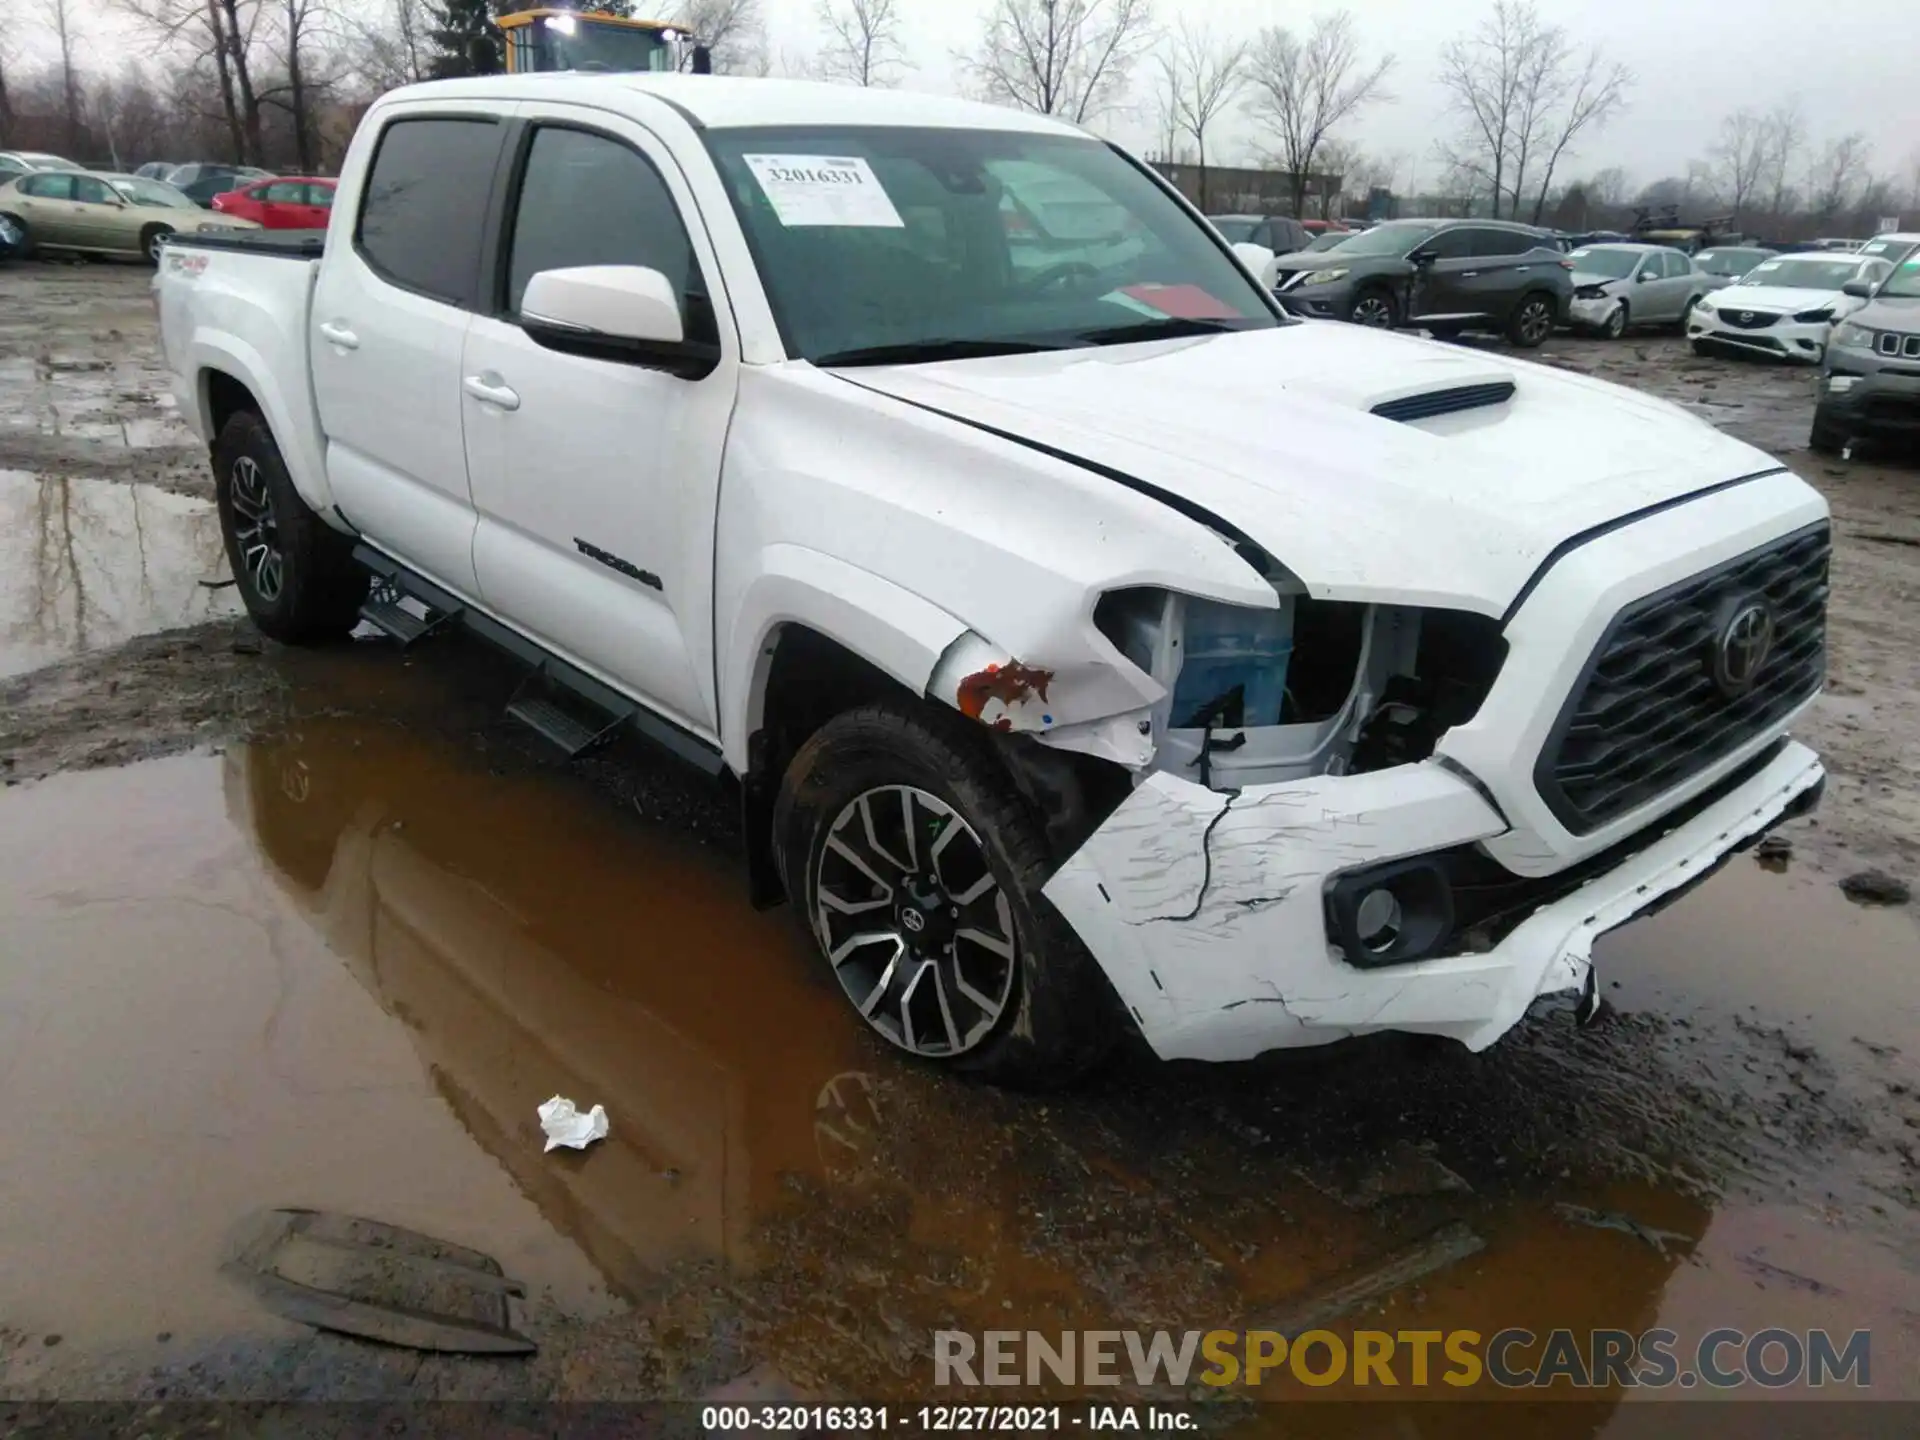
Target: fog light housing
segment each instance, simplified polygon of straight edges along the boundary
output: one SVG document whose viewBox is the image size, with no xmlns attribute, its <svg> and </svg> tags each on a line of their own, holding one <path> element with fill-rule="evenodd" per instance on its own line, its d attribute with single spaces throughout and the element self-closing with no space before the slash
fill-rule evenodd
<svg viewBox="0 0 1920 1440">
<path fill-rule="evenodd" d="M 1829 389 L 1835 393 L 1844 393 L 1852 389 L 1856 382 L 1856 377 L 1848 375 L 1835 375 L 1829 378 Z"/>
<path fill-rule="evenodd" d="M 1455 909 L 1451 883 L 1443 866 L 1433 858 L 1413 858 L 1347 872 L 1329 883 L 1325 903 L 1328 937 L 1350 964 L 1367 969 L 1413 962 L 1437 954 L 1453 936 Z"/>
</svg>

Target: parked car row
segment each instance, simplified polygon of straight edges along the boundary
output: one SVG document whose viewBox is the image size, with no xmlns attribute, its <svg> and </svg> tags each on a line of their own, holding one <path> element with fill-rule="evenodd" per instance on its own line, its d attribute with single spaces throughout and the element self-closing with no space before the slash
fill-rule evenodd
<svg viewBox="0 0 1920 1440">
<path fill-rule="evenodd" d="M 142 259 L 156 264 L 169 237 L 218 229 L 255 228 L 255 221 L 201 211 L 185 194 L 167 183 L 137 176 L 59 170 L 37 170 L 0 185 L 0 225 L 13 234 L 10 251 L 24 255 L 37 250 Z"/>
</svg>

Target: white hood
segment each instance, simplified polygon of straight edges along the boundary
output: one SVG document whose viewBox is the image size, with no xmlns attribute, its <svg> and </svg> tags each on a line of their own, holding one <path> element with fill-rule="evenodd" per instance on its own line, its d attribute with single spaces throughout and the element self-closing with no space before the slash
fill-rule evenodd
<svg viewBox="0 0 1920 1440">
<path fill-rule="evenodd" d="M 1141 345 L 838 372 L 844 379 L 1112 470 L 1191 502 L 1253 538 L 1321 597 L 1436 605 L 1500 614 L 1560 542 L 1615 519 L 1740 476 L 1779 468 L 1771 457 L 1650 396 L 1546 367 L 1346 325 L 1312 322 L 1278 329 Z M 1511 401 L 1412 423 L 1389 421 L 1368 412 L 1384 400 L 1509 379 L 1518 386 Z"/>
<path fill-rule="evenodd" d="M 1838 289 L 1818 289 L 1763 286 L 1732 286 L 1717 292 L 1713 301 L 1714 307 L 1737 311 L 1749 309 L 1761 313 L 1791 314 L 1832 307 L 1837 314 L 1855 302 Z"/>
</svg>

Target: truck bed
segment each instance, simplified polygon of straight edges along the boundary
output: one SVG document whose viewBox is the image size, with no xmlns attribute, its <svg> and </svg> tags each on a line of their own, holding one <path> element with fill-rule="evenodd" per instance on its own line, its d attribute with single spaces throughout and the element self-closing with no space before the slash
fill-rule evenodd
<svg viewBox="0 0 1920 1440">
<path fill-rule="evenodd" d="M 264 229 L 236 230 L 175 234 L 168 237 L 168 246 L 234 251 L 272 257 L 317 260 L 324 254 L 325 229 L 279 230 Z"/>
</svg>

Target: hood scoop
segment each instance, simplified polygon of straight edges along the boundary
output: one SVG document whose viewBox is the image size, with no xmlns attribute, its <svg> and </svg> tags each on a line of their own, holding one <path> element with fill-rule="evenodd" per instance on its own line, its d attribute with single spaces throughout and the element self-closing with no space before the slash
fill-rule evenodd
<svg viewBox="0 0 1920 1440">
<path fill-rule="evenodd" d="M 1497 382 L 1463 385 L 1395 398 L 1373 405 L 1369 413 L 1381 418 L 1403 423 L 1427 419 L 1442 415 L 1503 404 L 1512 398 L 1517 389 L 1512 380 L 1502 380 Z"/>
</svg>

